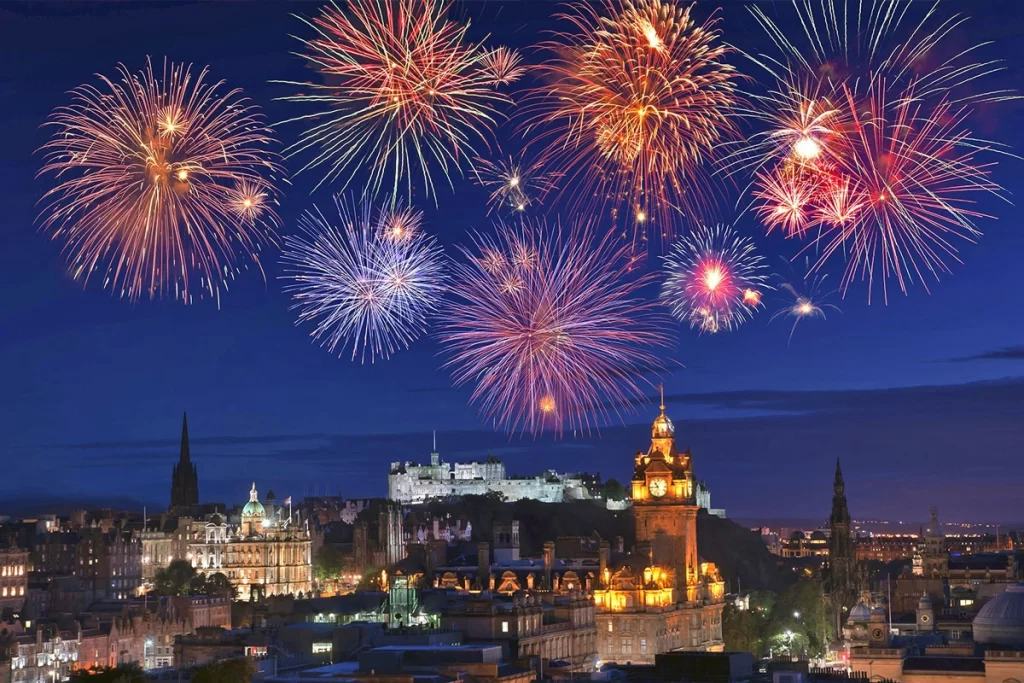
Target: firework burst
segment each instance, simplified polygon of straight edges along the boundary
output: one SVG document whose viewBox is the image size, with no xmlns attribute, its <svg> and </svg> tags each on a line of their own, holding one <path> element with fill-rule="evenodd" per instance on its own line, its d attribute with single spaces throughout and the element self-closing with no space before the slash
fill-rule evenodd
<svg viewBox="0 0 1024 683">
<path fill-rule="evenodd" d="M 545 164 L 562 171 L 572 192 L 566 198 L 582 210 L 609 210 L 614 218 L 642 241 L 650 232 L 668 240 L 673 230 L 669 217 L 685 210 L 693 212 L 705 208 L 710 199 L 703 167 L 714 158 L 714 148 L 736 132 L 731 115 L 736 103 L 736 71 L 722 60 L 730 50 L 720 43 L 715 18 L 700 24 L 691 14 L 692 7 L 681 8 L 669 0 L 605 0 L 602 4 L 579 3 L 564 18 L 573 28 L 543 45 L 551 56 L 540 68 L 546 84 L 530 94 L 524 128 L 545 151 Z"/>
<path fill-rule="evenodd" d="M 56 109 L 45 125 L 55 128 L 52 138 L 40 148 L 46 158 L 39 175 L 52 174 L 58 183 L 44 195 L 43 228 L 63 243 L 72 276 L 86 284 L 92 276 L 102 277 L 103 285 L 131 301 L 169 297 L 188 303 L 205 296 L 217 298 L 247 261 L 261 268 L 258 254 L 265 245 L 276 243 L 275 231 L 280 223 L 274 210 L 278 194 L 272 180 L 281 170 L 269 148 L 275 143 L 256 108 L 241 97 L 239 89 L 220 93 L 221 83 L 208 84 L 206 69 L 194 77 L 189 67 L 165 62 L 161 73 L 151 63 L 135 74 L 121 64 L 117 81 L 99 75 L 99 85 L 84 85 L 72 91 L 72 103 Z"/>
<path fill-rule="evenodd" d="M 555 178 L 550 174 L 543 171 L 538 163 L 527 163 L 521 158 L 517 160 L 509 158 L 494 160 L 478 159 L 475 167 L 476 179 L 480 185 L 491 192 L 488 199 L 489 213 L 503 210 L 518 213 L 526 211 L 529 207 L 541 203 L 546 195 L 555 188 Z"/>
<path fill-rule="evenodd" d="M 285 237 L 286 290 L 293 295 L 299 323 L 312 322 L 316 325 L 310 334 L 331 352 L 343 356 L 350 345 L 352 361 L 358 356 L 362 362 L 387 358 L 422 335 L 428 318 L 438 307 L 445 285 L 443 255 L 435 240 L 420 230 L 421 214 L 402 209 L 381 211 L 375 217 L 369 204 L 358 210 L 337 199 L 338 221 L 328 219 L 317 208 L 299 218 L 304 235 Z"/>
<path fill-rule="evenodd" d="M 644 398 L 637 368 L 657 369 L 664 366 L 652 349 L 667 345 L 655 304 L 642 298 L 639 290 L 649 282 L 649 277 L 635 276 L 626 248 L 614 246 L 611 237 L 596 238 L 588 228 L 564 230 L 525 225 L 515 228 L 500 226 L 497 237 L 475 236 L 472 247 L 463 250 L 468 261 L 455 267 L 454 301 L 446 307 L 441 334 L 455 382 L 474 386 L 471 401 L 504 430 L 537 433 L 549 429 L 560 435 L 564 429 L 589 430 L 607 415 L 607 406 L 627 406 Z"/>
<path fill-rule="evenodd" d="M 729 157 L 729 170 L 754 169 L 754 207 L 769 230 L 779 228 L 789 237 L 814 236 L 811 245 L 820 255 L 812 269 L 821 270 L 832 256 L 843 257 L 846 266 L 839 288 L 845 293 L 856 278 L 867 280 L 869 301 L 878 283 L 887 302 L 891 281 L 905 294 L 910 283 L 919 282 L 928 290 L 927 280 L 948 271 L 947 260 L 958 260 L 957 241 L 974 241 L 980 234 L 975 221 L 986 216 L 973 207 L 981 195 L 1001 196 L 1002 189 L 988 178 L 993 164 L 980 159 L 985 152 L 1002 151 L 1000 145 L 973 137 L 968 120 L 973 104 L 1016 98 L 1010 91 L 978 88 L 978 79 L 1003 69 L 997 62 L 970 62 L 979 47 L 953 50 L 938 48 L 966 18 L 958 14 L 943 20 L 936 3 L 922 12 L 906 0 L 876 0 L 859 4 L 825 0 L 820 3 L 793 2 L 804 36 L 795 41 L 758 7 L 751 10 L 778 48 L 780 57 L 750 56 L 777 80 L 768 93 L 749 97 L 758 105 L 743 113 L 761 120 L 767 128 Z"/>
<path fill-rule="evenodd" d="M 676 318 L 703 332 L 714 333 L 735 328 L 751 317 L 761 303 L 762 292 L 767 286 L 767 277 L 764 259 L 757 253 L 751 240 L 737 234 L 728 226 L 702 227 L 686 238 L 679 240 L 664 259 L 666 276 L 660 296 Z"/>
<path fill-rule="evenodd" d="M 302 89 L 302 93 L 280 99 L 317 106 L 316 111 L 287 120 L 308 125 L 297 142 L 286 150 L 288 157 L 311 152 L 312 158 L 300 170 L 321 169 L 324 174 L 318 185 L 338 181 L 343 189 L 361 172 L 369 175 L 365 193 L 370 198 L 386 187 L 394 197 L 411 195 L 415 183 L 421 183 L 424 194 L 436 197 L 438 171 L 450 186 L 450 177 L 479 154 L 476 145 L 487 145 L 499 115 L 498 108 L 511 101 L 494 87 L 519 76 L 518 56 L 513 51 L 486 50 L 465 40 L 467 27 L 447 19 L 449 4 L 442 0 L 351 0 L 344 11 L 331 4 L 315 20 L 304 20 L 318 35 L 303 42 L 310 65 L 322 76 L 324 83 L 282 82 Z"/>
</svg>

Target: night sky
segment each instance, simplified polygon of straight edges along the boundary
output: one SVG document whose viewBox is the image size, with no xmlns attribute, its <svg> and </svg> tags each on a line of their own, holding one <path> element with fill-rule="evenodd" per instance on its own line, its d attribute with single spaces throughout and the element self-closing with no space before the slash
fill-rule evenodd
<svg viewBox="0 0 1024 683">
<path fill-rule="evenodd" d="M 384 362 L 363 366 L 333 356 L 309 340 L 309 327 L 296 327 L 281 285 L 276 255 L 266 259 L 268 280 L 251 271 L 234 284 L 221 303 L 127 302 L 92 283 L 86 291 L 66 274 L 58 245 L 36 230 L 37 202 L 52 180 L 35 178 L 47 132 L 39 126 L 70 89 L 123 62 L 135 72 L 149 56 L 210 66 L 212 78 L 243 88 L 273 123 L 294 114 L 293 105 L 272 100 L 292 91 L 269 80 L 310 78 L 289 34 L 309 32 L 291 13 L 315 15 L 318 3 L 0 3 L 0 389 L 0 514 L 11 499 L 128 499 L 165 507 L 183 410 L 187 410 L 203 500 L 243 501 L 251 480 L 282 497 L 327 490 L 354 497 L 384 495 L 390 461 L 427 459 L 435 428 L 440 452 L 448 460 L 500 456 L 512 472 L 598 470 L 606 477 L 629 479 L 634 451 L 646 447 L 657 399 L 622 424 L 611 424 L 589 438 L 519 438 L 497 433 L 467 405 L 468 392 L 452 389 L 432 338 Z M 682 446 L 692 445 L 697 476 L 709 482 L 715 504 L 735 516 L 823 518 L 828 515 L 835 458 L 841 457 L 854 518 L 924 519 L 935 504 L 945 520 L 1024 520 L 1020 504 L 1024 478 L 1024 316 L 1021 312 L 1022 208 L 989 200 L 981 208 L 999 218 L 980 223 L 985 235 L 977 245 L 963 243 L 963 259 L 940 281 L 868 306 L 866 285 L 855 283 L 826 321 L 805 321 L 788 344 L 789 323 L 768 320 L 784 300 L 768 294 L 768 309 L 736 332 L 704 337 L 680 327 L 671 359 L 684 366 L 666 378 L 666 400 Z M 953 48 L 992 39 L 982 56 L 1006 59 L 1005 86 L 1024 92 L 1024 4 L 1002 0 L 949 4 L 970 9 L 973 19 L 950 41 Z M 554 2 L 496 2 L 458 4 L 457 15 L 472 18 L 471 36 L 525 48 L 553 27 Z M 441 190 L 438 207 L 418 196 L 428 226 L 451 251 L 471 229 L 489 229 L 482 190 L 458 180 L 455 194 Z M 1024 104 L 1011 102 L 977 112 L 978 132 L 1024 153 Z M 299 175 L 281 205 L 286 234 L 302 210 L 329 201 L 328 190 L 310 196 L 316 175 Z M 749 214 L 739 222 L 784 273 L 796 246 L 764 232 Z M 740 45 L 759 40 L 743 2 L 724 2 L 725 38 Z M 1024 196 L 1024 161 L 1004 159 L 993 173 L 1012 203 Z M 279 127 L 279 139 L 294 141 L 298 127 Z M 790 5 L 779 2 L 776 11 L 789 17 Z M 701 17 L 716 3 L 700 3 Z"/>
</svg>

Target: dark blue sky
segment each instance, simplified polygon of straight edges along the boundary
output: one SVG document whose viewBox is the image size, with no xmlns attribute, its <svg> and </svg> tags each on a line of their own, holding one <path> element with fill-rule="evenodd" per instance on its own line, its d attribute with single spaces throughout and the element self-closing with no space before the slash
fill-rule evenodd
<svg viewBox="0 0 1024 683">
<path fill-rule="evenodd" d="M 450 459 L 500 455 L 514 472 L 590 469 L 623 479 L 629 476 L 632 452 L 647 445 L 647 427 L 656 409 L 644 406 L 636 417 L 585 440 L 519 439 L 496 433 L 467 406 L 467 392 L 453 390 L 429 338 L 386 362 L 364 366 L 337 359 L 310 342 L 307 329 L 295 328 L 272 261 L 266 283 L 253 273 L 224 296 L 220 310 L 209 304 L 127 303 L 96 287 L 84 291 L 66 275 L 58 247 L 35 229 L 36 203 L 49 181 L 34 178 L 46 132 L 38 126 L 69 90 L 124 61 L 134 71 L 150 56 L 210 65 L 212 77 L 243 88 L 275 121 L 288 117 L 290 105 L 271 101 L 288 90 L 267 81 L 308 77 L 289 34 L 306 30 L 290 13 L 315 14 L 317 3 L 54 3 L 0 4 L 0 397 L 0 497 L 122 496 L 165 505 L 182 410 L 187 408 L 204 499 L 243 500 L 250 478 L 282 497 L 321 485 L 351 496 L 381 495 L 389 461 L 426 458 L 436 428 L 441 452 Z M 940 282 L 868 307 L 865 286 L 855 284 L 829 320 L 804 323 L 787 346 L 788 325 L 763 314 L 734 333 L 703 337 L 679 328 L 673 358 L 686 366 L 666 380 L 669 410 L 683 444 L 693 444 L 697 474 L 708 481 L 716 503 L 737 516 L 827 516 L 834 459 L 842 457 L 854 517 L 922 518 L 934 503 L 948 520 L 1020 520 L 1024 441 L 1024 317 L 1021 313 L 1022 210 L 1010 204 L 984 205 L 1000 219 L 981 223 L 985 234 L 978 245 L 963 244 L 964 261 Z M 984 56 L 1007 59 L 1006 85 L 1024 91 L 1024 11 L 1017 3 L 989 0 L 970 3 L 973 19 L 953 44 L 995 40 Z M 555 3 L 490 2 L 459 5 L 459 13 L 472 18 L 474 36 L 490 32 L 495 44 L 529 45 L 551 26 Z M 441 193 L 438 208 L 421 201 L 428 225 L 450 249 L 472 228 L 487 229 L 482 191 L 460 182 L 455 195 Z M 1024 150 L 1024 106 L 1012 102 L 977 116 L 979 133 Z M 289 232 L 298 213 L 329 195 L 309 196 L 314 177 L 298 176 L 281 209 Z M 757 39 L 743 2 L 724 2 L 726 38 L 738 44 Z M 1006 160 L 994 172 L 1012 202 L 1024 195 L 1023 161 Z M 748 218 L 741 222 L 776 265 L 794 252 L 792 243 L 768 237 Z M 278 136 L 291 141 L 299 131 L 283 127 Z M 782 304 L 769 296 L 768 312 Z"/>
</svg>

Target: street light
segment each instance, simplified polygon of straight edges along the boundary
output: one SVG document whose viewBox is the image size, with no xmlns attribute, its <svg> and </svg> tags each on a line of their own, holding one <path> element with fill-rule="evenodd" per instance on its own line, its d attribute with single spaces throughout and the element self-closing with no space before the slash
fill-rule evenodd
<svg viewBox="0 0 1024 683">
<path fill-rule="evenodd" d="M 795 618 L 799 619 L 801 615 L 799 611 L 794 611 L 793 614 L 794 618 Z"/>
</svg>

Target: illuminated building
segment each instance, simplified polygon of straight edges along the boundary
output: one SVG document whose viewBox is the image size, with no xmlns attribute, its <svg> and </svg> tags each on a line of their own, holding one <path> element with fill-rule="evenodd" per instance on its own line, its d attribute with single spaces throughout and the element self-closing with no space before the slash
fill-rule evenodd
<svg viewBox="0 0 1024 683">
<path fill-rule="evenodd" d="M 183 419 L 179 460 L 172 470 L 172 479 L 170 499 L 170 510 L 185 509 L 198 505 L 199 501 L 198 476 L 196 465 L 191 462 L 188 437 L 187 420 L 187 415 L 183 415 Z"/>
<path fill-rule="evenodd" d="M 242 510 L 240 523 L 237 527 L 228 524 L 221 514 L 213 514 L 205 524 L 202 537 L 191 544 L 191 559 L 198 572 L 209 574 L 222 573 L 238 591 L 238 599 L 247 600 L 259 596 L 288 595 L 308 595 L 312 588 L 311 543 L 309 531 L 301 525 L 281 516 L 268 517 L 253 482 L 249 500 Z"/>
<path fill-rule="evenodd" d="M 24 603 L 28 584 L 27 576 L 29 561 L 28 551 L 18 548 L 12 544 L 8 547 L 0 547 L 0 614 L 6 607 L 16 612 L 21 610 Z"/>
<path fill-rule="evenodd" d="M 677 649 L 719 651 L 723 649 L 721 617 L 724 604 L 724 584 L 714 564 L 699 561 L 697 550 L 697 525 L 698 506 L 690 452 L 679 452 L 675 446 L 674 429 L 662 406 L 661 413 L 653 423 L 651 446 L 646 453 L 638 452 L 635 458 L 632 491 L 637 543 L 636 552 L 616 567 L 611 567 L 608 543 L 602 543 L 599 563 L 598 588 L 595 593 L 598 659 L 605 662 L 654 664 L 655 655 Z"/>
<path fill-rule="evenodd" d="M 493 456 L 482 462 L 448 463 L 441 460 L 435 444 L 435 451 L 431 453 L 430 465 L 422 465 L 409 462 L 392 462 L 388 480 L 388 496 L 391 501 L 403 504 L 419 504 L 433 498 L 443 498 L 500 493 L 508 501 L 534 499 L 543 502 L 563 502 L 566 498 L 575 499 L 586 498 L 588 494 L 583 480 L 580 476 L 571 474 L 560 474 L 550 470 L 541 475 L 532 477 L 507 477 L 503 462 Z"/>
</svg>

